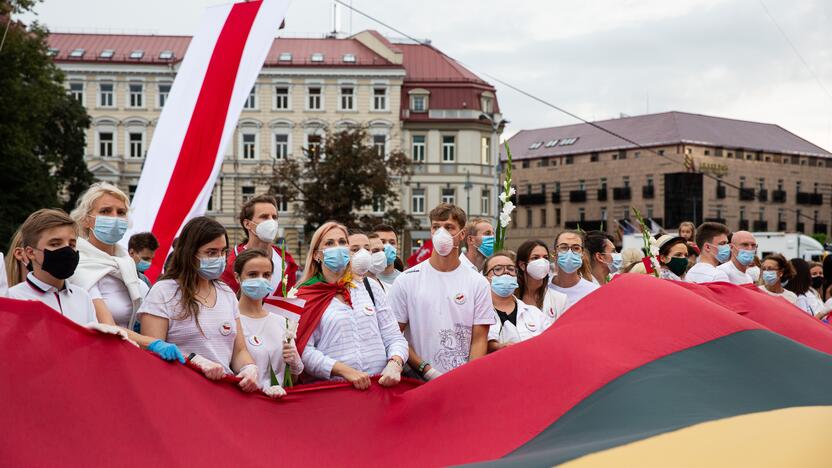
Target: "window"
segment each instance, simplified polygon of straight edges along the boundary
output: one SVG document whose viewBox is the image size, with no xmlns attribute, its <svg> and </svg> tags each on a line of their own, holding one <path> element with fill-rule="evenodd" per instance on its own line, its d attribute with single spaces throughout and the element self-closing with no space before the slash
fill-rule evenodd
<svg viewBox="0 0 832 468">
<path fill-rule="evenodd" d="M 546 142 L 545 145 L 546 148 L 550 148 L 558 145 L 559 141 L 559 139 L 553 139 Z"/>
<path fill-rule="evenodd" d="M 129 157 L 134 158 L 140 158 L 144 156 L 142 151 L 143 141 L 143 134 L 132 132 L 128 134 L 129 146 Z"/>
<path fill-rule="evenodd" d="M 373 147 L 376 149 L 377 155 L 383 157 L 386 153 L 386 135 L 373 135 Z"/>
<path fill-rule="evenodd" d="M 590 162 L 598 162 L 599 160 L 599 155 L 597 152 L 593 152 L 590 156 Z"/>
<path fill-rule="evenodd" d="M 481 211 L 480 209 L 482 215 L 488 215 L 491 202 L 490 201 L 490 191 L 487 189 L 482 189 L 481 196 Z"/>
<path fill-rule="evenodd" d="M 174 52 L 170 50 L 162 50 L 159 55 L 159 59 L 164 60 L 170 60 L 174 58 Z"/>
<path fill-rule="evenodd" d="M 245 159 L 252 160 L 256 158 L 256 143 L 257 135 L 254 133 L 242 133 L 242 158 Z"/>
<path fill-rule="evenodd" d="M 158 86 L 158 104 L 157 102 L 159 108 L 163 108 L 166 102 L 171 89 L 171 83 L 160 83 Z"/>
<path fill-rule="evenodd" d="M 801 183 L 802 182 L 798 181 L 796 183 L 796 192 L 801 192 L 801 187 L 802 189 Z"/>
<path fill-rule="evenodd" d="M 579 222 L 585 222 L 586 216 L 585 208 L 579 208 L 578 212 L 579 214 Z"/>
<path fill-rule="evenodd" d="M 455 136 L 446 136 L 448 135 L 442 137 L 442 162 L 455 162 Z"/>
<path fill-rule="evenodd" d="M 607 208 L 605 207 L 601 207 L 600 214 L 601 212 L 601 219 L 602 221 L 606 221 L 607 219 Z"/>
<path fill-rule="evenodd" d="M 383 198 L 381 197 L 375 196 L 373 197 L 372 206 L 372 211 L 375 213 L 383 213 L 385 210 L 385 203 Z"/>
<path fill-rule="evenodd" d="M 136 191 L 137 191 L 137 185 L 128 185 L 128 197 L 132 200 L 134 199 Z"/>
<path fill-rule="evenodd" d="M 412 156 L 413 162 L 421 163 L 425 161 L 425 141 L 426 137 L 423 135 L 412 135 Z"/>
<path fill-rule="evenodd" d="M 257 109 L 257 88 L 255 84 L 251 90 L 244 103 L 243 109 L 247 110 L 253 110 Z"/>
<path fill-rule="evenodd" d="M 426 112 L 426 97 L 422 95 L 416 96 L 411 96 L 411 111 L 416 112 Z"/>
<path fill-rule="evenodd" d="M 130 53 L 129 58 L 135 60 L 139 60 L 143 58 L 144 52 L 141 50 L 135 50 Z"/>
<path fill-rule="evenodd" d="M 567 156 L 565 159 L 565 164 L 573 164 L 574 160 L 573 156 Z"/>
<path fill-rule="evenodd" d="M 378 86 L 373 88 L 373 110 L 378 111 L 382 111 L 387 110 L 387 86 L 379 87 Z"/>
<path fill-rule="evenodd" d="M 746 210 L 745 212 L 745 207 L 740 207 L 739 210 L 739 220 L 741 221 L 745 220 L 745 216 Z"/>
<path fill-rule="evenodd" d="M 443 188 L 441 191 L 441 203 L 455 204 L 455 189 L 451 188 Z"/>
<path fill-rule="evenodd" d="M 243 203 L 247 202 L 252 198 L 254 197 L 255 192 L 255 188 L 252 186 L 242 186 L 241 189 L 242 201 Z"/>
<path fill-rule="evenodd" d="M 316 156 L 320 156 L 322 139 L 320 135 L 307 135 L 307 153 L 309 157 Z"/>
<path fill-rule="evenodd" d="M 312 86 L 307 88 L 308 92 L 307 99 L 307 110 L 322 110 L 322 90 L 321 86 Z"/>
<path fill-rule="evenodd" d="M 778 179 L 777 186 L 777 190 L 782 191 L 784 186 L 784 182 L 783 179 Z"/>
<path fill-rule="evenodd" d="M 81 82 L 71 82 L 69 85 L 69 92 L 72 98 L 73 98 L 83 105 L 84 103 L 84 84 Z"/>
<path fill-rule="evenodd" d="M 288 201 L 286 197 L 282 195 L 278 194 L 275 197 L 277 201 L 277 207 L 279 212 L 288 212 Z"/>
<path fill-rule="evenodd" d="M 482 112 L 490 114 L 491 113 L 493 113 L 493 100 L 491 97 L 487 96 L 483 96 L 481 102 L 482 108 Z"/>
<path fill-rule="evenodd" d="M 355 110 L 354 105 L 354 88 L 351 86 L 342 86 L 340 92 L 341 92 L 340 101 L 340 110 L 350 111 Z"/>
<path fill-rule="evenodd" d="M 601 178 L 600 181 L 600 189 L 602 190 L 606 190 L 607 188 L 607 179 L 605 178 Z"/>
<path fill-rule="evenodd" d="M 276 85 L 274 89 L 275 93 L 274 102 L 274 109 L 279 110 L 290 110 L 289 93 L 289 86 L 285 85 Z"/>
<path fill-rule="evenodd" d="M 526 214 L 526 228 L 531 228 L 533 224 L 533 213 L 531 208 L 528 208 L 525 210 Z"/>
<path fill-rule="evenodd" d="M 275 159 L 282 160 L 288 158 L 289 144 L 289 134 L 276 133 L 274 136 L 274 155 Z"/>
<path fill-rule="evenodd" d="M 324 60 L 324 54 L 320 53 L 313 53 L 311 57 L 311 61 L 317 63 L 323 62 Z"/>
<path fill-rule="evenodd" d="M 114 136 L 114 132 L 99 132 L 99 156 L 104 157 L 113 157 Z"/>
<path fill-rule="evenodd" d="M 580 181 L 579 179 L 578 190 L 581 191 L 585 191 L 586 189 L 585 180 L 581 179 Z"/>
<path fill-rule="evenodd" d="M 649 186 L 653 186 L 654 182 L 653 176 L 652 175 L 648 175 L 646 178 L 646 185 Z"/>
<path fill-rule="evenodd" d="M 423 189 L 417 189 L 413 191 L 412 198 L 412 206 L 411 204 L 413 214 L 425 214 L 425 195 Z"/>
<path fill-rule="evenodd" d="M 73 58 L 82 58 L 85 53 L 85 49 L 81 48 L 75 48 L 77 49 L 73 49 L 70 53 L 69 56 Z"/>
<path fill-rule="evenodd" d="M 629 176 L 624 176 L 623 179 L 623 185 L 625 188 L 629 187 Z"/>
<path fill-rule="evenodd" d="M 278 60 L 282 62 L 291 62 L 292 60 L 292 54 L 288 52 L 283 52 L 279 54 L 279 56 Z"/>
<path fill-rule="evenodd" d="M 101 58 L 110 59 L 114 56 L 114 52 L 116 52 L 112 49 L 105 49 L 103 50 L 102 50 L 99 56 Z"/>
<path fill-rule="evenodd" d="M 114 107 L 114 84 L 111 82 L 103 82 L 99 84 L 99 107 Z"/>
<path fill-rule="evenodd" d="M 652 220 L 652 219 L 654 216 L 654 209 L 652 205 L 648 205 L 647 208 L 647 217 Z"/>
<path fill-rule="evenodd" d="M 740 189 L 744 188 L 746 179 L 745 176 L 740 176 L 739 181 L 739 185 Z"/>
<path fill-rule="evenodd" d="M 763 178 L 759 178 L 758 181 L 758 187 L 760 191 L 765 190 L 765 179 Z"/>
<path fill-rule="evenodd" d="M 342 58 L 343 62 L 346 63 L 354 63 L 356 62 L 356 58 L 354 54 L 344 54 Z"/>
<path fill-rule="evenodd" d="M 143 88 L 144 88 L 142 83 L 129 83 L 128 87 L 129 89 L 129 107 L 134 108 L 139 108 L 143 107 Z"/>
<path fill-rule="evenodd" d="M 560 226 L 561 224 L 562 219 L 561 218 L 561 208 L 556 208 L 555 211 L 555 222 L 556 226 Z"/>
<path fill-rule="evenodd" d="M 546 227 L 547 225 L 547 211 L 545 208 L 541 208 L 540 211 L 540 226 L 542 227 Z"/>
</svg>

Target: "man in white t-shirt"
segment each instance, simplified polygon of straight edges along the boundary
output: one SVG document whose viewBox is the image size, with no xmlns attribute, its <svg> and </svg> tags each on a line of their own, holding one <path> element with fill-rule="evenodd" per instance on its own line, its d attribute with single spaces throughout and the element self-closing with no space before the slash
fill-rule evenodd
<svg viewBox="0 0 832 468">
<path fill-rule="evenodd" d="M 433 251 L 429 259 L 403 272 L 393 285 L 388 299 L 409 344 L 409 367 L 428 381 L 470 361 L 485 355 L 487 351 L 487 336 L 490 326 L 495 322 L 489 284 L 485 277 L 462 264 L 458 258 L 459 246 L 465 237 L 465 212 L 456 206 L 442 203 L 430 212 Z"/>
<path fill-rule="evenodd" d="M 465 241 L 466 251 L 460 255 L 460 261 L 466 266 L 479 273 L 482 269 L 487 258 L 493 255 L 495 238 L 494 229 L 490 222 L 483 218 L 471 218 L 465 227 L 466 236 Z"/>
<path fill-rule="evenodd" d="M 757 249 L 757 244 L 753 234 L 747 231 L 737 231 L 730 236 L 729 240 L 731 248 L 731 260 L 722 264 L 716 268 L 726 273 L 731 283 L 739 285 L 748 284 L 752 284 L 753 280 L 746 270 L 753 264 Z"/>
<path fill-rule="evenodd" d="M 566 310 L 587 295 L 599 288 L 600 286 L 582 277 L 581 270 L 588 271 L 583 263 L 584 257 L 584 238 L 582 234 L 576 231 L 567 230 L 560 233 L 555 240 L 555 251 L 557 256 L 556 267 L 557 274 L 552 280 L 548 287 L 554 291 L 567 295 Z"/>
<path fill-rule="evenodd" d="M 700 250 L 699 261 L 686 273 L 685 280 L 692 283 L 730 282 L 728 275 L 717 267 L 731 259 L 731 248 L 729 241 L 730 229 L 722 223 L 706 222 L 697 227 L 695 238 L 696 243 Z"/>
</svg>

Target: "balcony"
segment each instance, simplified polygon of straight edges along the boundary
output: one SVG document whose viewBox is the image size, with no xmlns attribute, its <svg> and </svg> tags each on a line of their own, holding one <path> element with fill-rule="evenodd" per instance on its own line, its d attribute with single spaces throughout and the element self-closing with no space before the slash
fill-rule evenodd
<svg viewBox="0 0 832 468">
<path fill-rule="evenodd" d="M 579 228 L 586 232 L 598 230 L 602 230 L 602 227 L 606 229 L 609 226 L 602 220 L 594 220 L 572 221 L 565 221 L 565 229 L 570 229 L 575 230 Z"/>
<path fill-rule="evenodd" d="M 739 200 L 742 201 L 753 201 L 755 198 L 754 189 L 750 188 L 740 188 L 739 191 Z"/>
<path fill-rule="evenodd" d="M 607 201 L 608 197 L 608 192 L 606 188 L 602 188 L 597 190 L 597 200 L 600 201 Z"/>
<path fill-rule="evenodd" d="M 546 203 L 546 197 L 545 193 L 533 193 L 529 194 L 523 194 L 519 196 L 519 206 L 542 205 Z"/>
<path fill-rule="evenodd" d="M 823 201 L 823 195 L 819 193 L 797 192 L 797 204 L 806 205 L 822 205 Z"/>
<path fill-rule="evenodd" d="M 617 187 L 613 189 L 613 200 L 631 200 L 631 187 Z"/>
<path fill-rule="evenodd" d="M 642 187 L 642 197 L 645 199 L 653 199 L 655 196 L 655 187 L 652 185 L 647 185 Z"/>
<path fill-rule="evenodd" d="M 750 225 L 749 220 L 741 219 L 738 224 L 738 230 L 741 230 L 748 231 Z"/>
<path fill-rule="evenodd" d="M 827 224 L 823 223 L 815 223 L 813 226 L 813 234 L 827 234 L 828 232 L 828 228 Z"/>
<path fill-rule="evenodd" d="M 555 204 L 559 204 L 561 201 L 561 193 L 559 192 L 553 192 L 551 196 L 551 202 Z"/>
<path fill-rule="evenodd" d="M 716 190 L 716 198 L 719 199 L 725 199 L 726 197 L 726 190 L 725 186 L 721 185 L 717 185 Z"/>
<path fill-rule="evenodd" d="M 757 193 L 757 200 L 761 202 L 767 202 L 768 200 L 768 190 L 764 189 L 760 189 Z"/>
<path fill-rule="evenodd" d="M 763 220 L 755 220 L 753 223 L 753 230 L 756 232 L 768 231 L 768 225 L 767 221 Z"/>
<path fill-rule="evenodd" d="M 786 192 L 783 190 L 781 190 L 777 189 L 779 190 L 774 190 L 772 193 L 772 202 L 777 203 L 785 203 L 786 201 Z"/>
<path fill-rule="evenodd" d="M 779 221 L 777 230 L 783 232 L 785 232 L 787 229 L 787 223 L 784 221 Z"/>
<path fill-rule="evenodd" d="M 569 192 L 569 198 L 570 202 L 577 203 L 582 202 L 586 202 L 587 198 L 587 194 L 586 190 L 574 190 Z"/>
</svg>

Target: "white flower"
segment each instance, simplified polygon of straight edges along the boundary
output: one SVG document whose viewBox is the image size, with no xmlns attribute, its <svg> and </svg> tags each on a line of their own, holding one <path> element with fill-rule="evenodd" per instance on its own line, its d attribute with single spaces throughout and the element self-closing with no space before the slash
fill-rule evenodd
<svg viewBox="0 0 832 468">
<path fill-rule="evenodd" d="M 297 294 L 298 290 L 296 287 L 292 287 L 287 293 L 286 298 L 289 299 L 293 299 L 297 298 Z"/>
<path fill-rule="evenodd" d="M 654 260 L 659 254 L 659 248 L 656 246 L 652 244 L 651 243 L 650 250 L 651 254 Z"/>
<path fill-rule="evenodd" d="M 655 256 L 653 257 L 651 257 L 651 262 L 653 266 L 653 268 L 657 271 L 661 270 L 661 265 L 660 263 Z"/>
<path fill-rule="evenodd" d="M 510 200 L 503 205 L 502 212 L 502 214 L 510 215 L 510 213 L 514 210 L 515 206 Z"/>
<path fill-rule="evenodd" d="M 505 192 L 501 192 L 499 196 L 499 199 L 501 203 L 506 203 L 508 200 L 508 196 Z"/>
<path fill-rule="evenodd" d="M 516 194 L 516 192 L 514 187 L 509 187 L 509 196 L 512 196 Z"/>
<path fill-rule="evenodd" d="M 288 283 L 288 275 L 284 275 L 282 279 L 282 284 L 287 285 Z"/>
<path fill-rule="evenodd" d="M 516 192 L 514 188 L 510 186 L 508 193 L 504 191 L 501 192 L 499 196 L 500 201 L 505 204 L 509 201 L 510 197 L 514 195 Z"/>
<path fill-rule="evenodd" d="M 501 213 L 500 216 L 500 223 L 501 227 L 505 228 L 508 227 L 508 226 L 511 221 L 510 215 L 507 213 Z"/>
</svg>

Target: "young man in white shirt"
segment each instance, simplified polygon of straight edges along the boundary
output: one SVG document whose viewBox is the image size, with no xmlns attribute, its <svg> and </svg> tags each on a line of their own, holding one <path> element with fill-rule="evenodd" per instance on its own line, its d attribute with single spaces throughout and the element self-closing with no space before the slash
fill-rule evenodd
<svg viewBox="0 0 832 468">
<path fill-rule="evenodd" d="M 442 203 L 432 210 L 430 215 L 433 251 L 429 259 L 407 270 L 396 280 L 389 294 L 389 301 L 409 345 L 409 367 L 426 380 L 431 380 L 470 361 L 486 355 L 487 349 L 487 337 L 489 328 L 494 322 L 493 307 L 489 284 L 485 277 L 462 264 L 459 258 L 459 247 L 465 238 L 466 215 L 462 209 L 453 205 Z"/>
<path fill-rule="evenodd" d="M 466 251 L 460 255 L 460 261 L 466 266 L 473 269 L 474 271 L 481 272 L 487 258 L 494 254 L 494 249 L 495 235 L 493 226 L 486 219 L 480 218 L 471 218 L 465 227 L 466 235 L 465 239 Z"/>
<path fill-rule="evenodd" d="M 377 273 L 376 277 L 388 287 L 392 286 L 395 280 L 401 273 L 396 267 L 396 262 L 398 258 L 398 243 L 396 231 L 392 226 L 384 224 L 374 226 L 374 231 L 382 242 L 386 258 L 386 267 L 381 273 Z"/>
<path fill-rule="evenodd" d="M 555 239 L 556 267 L 557 274 L 552 280 L 549 286 L 552 290 L 567 295 L 566 310 L 587 295 L 599 288 L 600 286 L 582 277 L 582 270 L 590 277 L 588 266 L 584 261 L 584 238 L 582 234 L 575 231 L 568 230 L 560 233 Z"/>
<path fill-rule="evenodd" d="M 748 284 L 752 284 L 753 280 L 746 270 L 753 264 L 757 249 L 757 244 L 753 234 L 747 231 L 737 231 L 730 236 L 729 240 L 731 248 L 731 260 L 718 266 L 717 269 L 725 272 L 731 283 L 739 285 Z"/>
<path fill-rule="evenodd" d="M 723 224 L 711 222 L 705 222 L 696 229 L 695 241 L 700 251 L 699 261 L 686 273 L 685 281 L 693 283 L 724 282 L 730 282 L 728 275 L 717 267 L 731 259 L 731 247 L 729 241 L 730 229 Z"/>
</svg>

